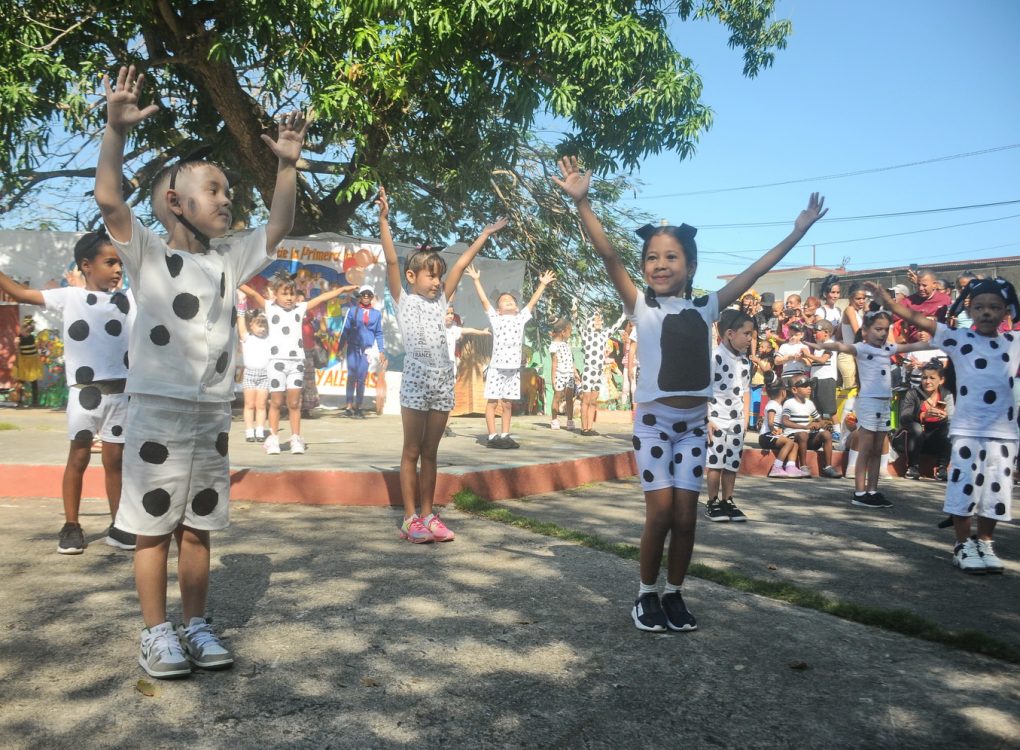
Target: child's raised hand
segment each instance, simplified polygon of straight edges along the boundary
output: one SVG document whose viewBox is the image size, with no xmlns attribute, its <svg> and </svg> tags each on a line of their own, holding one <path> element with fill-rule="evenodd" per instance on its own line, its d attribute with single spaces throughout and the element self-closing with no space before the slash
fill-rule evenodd
<svg viewBox="0 0 1020 750">
<path fill-rule="evenodd" d="M 811 194 L 807 208 L 801 212 L 795 221 L 795 228 L 802 232 L 807 232 L 815 222 L 821 218 L 827 213 L 828 209 L 824 207 L 824 197 L 816 192 Z"/>
<path fill-rule="evenodd" d="M 480 279 L 480 273 L 473 263 L 467 266 L 464 272 L 468 277 L 476 281 Z"/>
<path fill-rule="evenodd" d="M 555 274 L 551 270 L 547 270 L 539 276 L 539 283 L 544 286 L 545 286 L 551 283 L 555 280 Z"/>
<path fill-rule="evenodd" d="M 501 217 L 492 223 L 487 225 L 483 230 L 483 235 L 490 236 L 497 233 L 507 225 L 508 221 L 508 217 Z"/>
<path fill-rule="evenodd" d="M 559 163 L 562 179 L 552 176 L 552 180 L 558 186 L 576 203 L 585 199 L 589 192 L 592 170 L 581 171 L 578 166 L 577 156 L 565 156 L 560 159 Z"/>
<path fill-rule="evenodd" d="M 153 103 L 143 109 L 138 106 L 140 92 L 145 79 L 144 74 L 137 73 L 134 66 L 126 67 L 122 66 L 119 70 L 115 87 L 111 86 L 109 76 L 104 74 L 102 79 L 107 105 L 107 122 L 109 127 L 123 134 L 142 121 L 158 111 L 159 107 Z"/>
<path fill-rule="evenodd" d="M 380 221 L 388 219 L 389 207 L 387 194 L 384 187 L 380 186 L 375 200 L 375 204 L 379 209 L 379 217 Z"/>
<path fill-rule="evenodd" d="M 309 127 L 314 118 L 314 114 L 310 109 L 307 115 L 297 109 L 284 115 L 279 121 L 278 136 L 275 141 L 266 134 L 260 136 L 280 161 L 289 164 L 295 164 L 300 156 L 306 134 Z"/>
</svg>

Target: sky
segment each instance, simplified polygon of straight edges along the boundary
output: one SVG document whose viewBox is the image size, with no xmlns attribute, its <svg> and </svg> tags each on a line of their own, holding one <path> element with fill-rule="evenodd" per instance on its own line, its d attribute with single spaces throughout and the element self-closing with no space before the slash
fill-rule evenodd
<svg viewBox="0 0 1020 750">
<path fill-rule="evenodd" d="M 714 126 L 701 137 L 695 155 L 686 162 L 669 153 L 647 158 L 636 176 L 643 184 L 629 202 L 659 219 L 698 226 L 699 266 L 695 285 L 711 290 L 723 286 L 719 274 L 737 273 L 784 237 L 813 190 L 824 194 L 829 213 L 787 257 L 781 266 L 816 264 L 858 270 L 895 265 L 1020 255 L 1020 1 L 984 0 L 972 3 L 908 0 L 779 0 L 775 15 L 793 22 L 787 48 L 776 53 L 775 64 L 752 79 L 743 77 L 741 51 L 728 49 L 726 28 L 711 22 L 676 22 L 670 33 L 679 51 L 693 59 L 704 84 L 703 100 L 714 112 Z M 978 155 L 836 179 L 818 179 L 789 185 L 695 195 L 676 195 L 863 171 L 1004 147 L 1016 147 Z M 841 218 L 967 206 L 1016 200 L 1012 205 L 880 219 L 836 221 Z M 783 225 L 748 228 L 716 228 L 712 225 L 784 221 Z M 919 233 L 868 240 L 864 238 L 907 232 Z M 963 223 L 972 225 L 918 232 Z"/>
</svg>

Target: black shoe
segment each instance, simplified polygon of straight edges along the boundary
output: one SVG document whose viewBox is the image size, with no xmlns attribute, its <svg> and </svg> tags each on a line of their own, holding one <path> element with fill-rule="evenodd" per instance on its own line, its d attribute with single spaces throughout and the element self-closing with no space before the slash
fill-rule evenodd
<svg viewBox="0 0 1020 750">
<path fill-rule="evenodd" d="M 697 623 L 695 618 L 685 605 L 682 595 L 678 592 L 673 592 L 662 596 L 661 604 L 666 616 L 668 629 L 676 631 L 692 631 L 697 629 Z"/>
<path fill-rule="evenodd" d="M 517 449 L 521 446 L 507 434 L 507 436 L 500 437 L 504 444 L 504 447 L 508 449 Z"/>
<path fill-rule="evenodd" d="M 115 525 L 111 524 L 108 528 L 106 537 L 104 541 L 107 545 L 124 550 L 134 550 L 136 547 L 136 536 L 128 532 L 118 529 Z"/>
<path fill-rule="evenodd" d="M 918 466 L 914 465 L 910 465 L 906 470 L 904 476 L 909 479 L 914 480 L 920 480 L 921 474 Z"/>
<path fill-rule="evenodd" d="M 57 550 L 59 554 L 82 554 L 86 546 L 85 540 L 82 528 L 79 524 L 71 523 L 65 523 L 59 533 L 58 547 Z"/>
<path fill-rule="evenodd" d="M 712 522 L 730 522 L 730 516 L 727 510 L 726 503 L 716 500 L 709 500 L 706 505 L 706 515 Z"/>
<path fill-rule="evenodd" d="M 731 522 L 746 522 L 747 518 L 745 514 L 736 507 L 731 498 L 724 501 L 726 507 L 726 511 L 729 516 Z"/>
<path fill-rule="evenodd" d="M 486 442 L 486 447 L 494 449 L 506 449 L 509 447 L 504 443 L 504 439 L 500 436 L 490 437 Z"/>
<path fill-rule="evenodd" d="M 668 621 L 657 593 L 646 593 L 637 599 L 632 610 L 632 618 L 635 625 L 638 629 L 649 632 L 663 632 L 667 629 Z"/>
<path fill-rule="evenodd" d="M 869 508 L 887 508 L 893 506 L 879 493 L 866 493 L 862 496 L 854 493 L 852 499 L 852 505 Z"/>
<path fill-rule="evenodd" d="M 598 436 L 600 433 L 593 429 L 583 430 L 583 429 L 578 432 L 582 436 L 589 437 Z"/>
<path fill-rule="evenodd" d="M 948 478 L 947 471 L 946 467 L 940 466 L 936 469 L 935 476 L 936 481 L 942 482 L 946 482 Z"/>
<path fill-rule="evenodd" d="M 246 436 L 246 442 L 247 442 L 251 443 L 256 442 L 256 438 L 253 436 Z"/>
<path fill-rule="evenodd" d="M 365 419 L 366 417 L 362 409 L 359 408 L 354 410 L 353 416 L 358 419 Z"/>
<path fill-rule="evenodd" d="M 354 415 L 354 411 L 350 408 L 349 407 L 344 409 L 342 415 L 345 417 L 353 417 Z"/>
</svg>

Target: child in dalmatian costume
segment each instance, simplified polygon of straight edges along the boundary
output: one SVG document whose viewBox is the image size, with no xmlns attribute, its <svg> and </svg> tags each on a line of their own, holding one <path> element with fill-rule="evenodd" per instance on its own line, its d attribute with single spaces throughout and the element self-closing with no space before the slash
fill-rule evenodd
<svg viewBox="0 0 1020 750">
<path fill-rule="evenodd" d="M 712 396 L 711 328 L 721 309 L 733 304 L 760 277 L 783 258 L 826 211 L 818 194 L 812 194 L 807 208 L 797 217 L 792 233 L 717 293 L 690 299 L 697 262 L 696 229 L 686 225 L 642 228 L 638 233 L 644 241 L 641 263 L 647 289 L 641 294 L 608 239 L 588 199 L 591 171 L 580 171 L 575 156 L 560 159 L 561 178 L 553 179 L 576 205 L 580 221 L 606 267 L 610 279 L 622 299 L 625 313 L 633 319 L 639 332 L 638 351 L 641 367 L 636 388 L 634 446 L 637 465 L 645 493 L 646 517 L 640 545 L 640 588 L 631 615 L 637 629 L 654 632 L 695 630 L 697 623 L 680 594 L 692 554 L 699 493 L 704 471 L 709 400 Z M 657 583 L 666 539 L 670 535 L 665 595 L 660 599 Z"/>
<path fill-rule="evenodd" d="M 225 173 L 213 163 L 199 160 L 181 161 L 157 175 L 152 187 L 152 211 L 167 231 L 167 241 L 137 221 L 122 194 L 124 149 L 130 130 L 157 111 L 158 105 L 138 106 L 144 78 L 132 68 L 121 67 L 115 85 L 104 75 L 107 120 L 97 166 L 94 196 L 135 295 L 137 312 L 130 340 L 130 365 L 125 391 L 131 396 L 126 414 L 122 496 L 117 526 L 136 535 L 135 577 L 144 624 L 138 662 L 152 678 L 188 676 L 193 668 L 228 668 L 234 659 L 205 618 L 210 566 L 210 532 L 228 526 L 229 475 L 228 452 L 235 351 L 237 347 L 234 289 L 269 263 L 276 247 L 293 226 L 296 189 L 296 166 L 309 122 L 300 112 L 283 116 L 276 141 L 264 134 L 261 139 L 279 160 L 268 224 L 239 239 L 213 245 L 209 239 L 224 235 L 232 226 L 230 186 Z M 167 616 L 167 565 L 171 541 L 176 537 L 179 550 L 178 565 L 184 623 L 175 630 Z"/>
<path fill-rule="evenodd" d="M 968 302 L 974 330 L 952 329 L 894 301 L 884 289 L 869 283 L 872 294 L 883 299 L 886 306 L 920 330 L 932 334 L 931 343 L 946 353 L 955 366 L 958 383 L 954 413 L 950 425 L 951 454 L 944 509 L 952 518 L 956 541 L 953 551 L 953 564 L 963 572 L 973 574 L 1000 574 L 1005 568 L 994 549 L 993 539 L 997 522 L 1011 520 L 1011 500 L 1014 468 L 1020 436 L 1013 388 L 1020 356 L 1020 334 L 998 330 L 1008 314 L 1012 320 L 1020 319 L 1020 303 L 1013 285 L 1001 278 L 970 280 L 948 312 L 950 318 L 958 314 Z M 973 519 L 977 518 L 975 534 Z"/>
<path fill-rule="evenodd" d="M 433 508 L 437 471 L 438 446 L 454 403 L 454 364 L 449 354 L 445 326 L 448 298 L 453 295 L 465 270 L 490 237 L 500 231 L 507 223 L 505 217 L 487 226 L 471 246 L 463 252 L 447 273 L 446 262 L 438 252 L 429 248 L 418 250 L 408 258 L 403 275 L 409 285 L 405 292 L 402 283 L 400 265 L 388 221 L 389 205 L 385 190 L 381 187 L 376 202 L 379 207 L 379 230 L 386 261 L 387 284 L 397 307 L 397 321 L 405 353 L 400 392 L 403 443 L 400 466 L 400 482 L 404 516 L 399 537 L 413 543 L 445 542 L 454 540 L 455 535 L 442 521 Z"/>
<path fill-rule="evenodd" d="M 135 313 L 132 292 L 119 291 L 122 279 L 122 263 L 103 228 L 83 235 L 73 248 L 75 261 L 85 280 L 85 287 L 72 286 L 41 290 L 24 288 L 0 272 L 0 288 L 20 303 L 39 305 L 62 312 L 65 368 L 69 392 L 67 418 L 70 447 L 62 485 L 65 522 L 59 534 L 57 552 L 61 554 L 82 554 L 86 544 L 79 517 L 84 472 L 90 462 L 93 439 L 97 436 L 102 439 L 102 456 L 111 520 L 105 540 L 111 546 L 131 551 L 135 546 L 135 537 L 115 525 L 120 502 L 123 448 L 128 398 L 124 391 L 128 370 L 128 342 Z"/>
<path fill-rule="evenodd" d="M 596 311 L 582 330 L 583 367 L 580 388 L 581 429 L 579 434 L 586 436 L 594 436 L 598 434 L 594 429 L 597 413 L 599 395 L 604 383 L 605 372 L 606 348 L 609 337 L 626 321 L 626 315 L 621 316 L 611 328 L 604 328 L 602 314 Z"/>
</svg>

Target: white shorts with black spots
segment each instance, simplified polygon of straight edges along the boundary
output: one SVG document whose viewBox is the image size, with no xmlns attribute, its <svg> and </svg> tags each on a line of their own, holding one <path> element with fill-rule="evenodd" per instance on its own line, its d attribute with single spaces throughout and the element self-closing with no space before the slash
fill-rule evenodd
<svg viewBox="0 0 1020 750">
<path fill-rule="evenodd" d="M 274 359 L 270 358 L 267 369 L 270 392 L 283 392 L 287 390 L 302 389 L 304 382 L 304 359 Z"/>
<path fill-rule="evenodd" d="M 678 409 L 654 401 L 637 405 L 635 413 L 633 443 L 639 478 L 645 492 L 672 487 L 697 492 L 701 489 L 706 458 L 707 404 L 689 409 Z"/>
<path fill-rule="evenodd" d="M 244 390 L 269 390 L 269 385 L 268 370 L 265 368 L 245 368 L 244 372 L 242 385 Z"/>
<path fill-rule="evenodd" d="M 423 411 L 451 411 L 454 405 L 455 374 L 453 368 L 432 368 L 416 365 L 409 359 L 405 359 L 400 388 L 400 403 L 402 407 Z"/>
<path fill-rule="evenodd" d="M 131 533 L 148 536 L 161 536 L 171 533 L 181 524 L 197 530 L 219 530 L 229 526 L 228 502 L 230 489 L 228 445 L 231 416 L 230 403 L 210 403 L 135 394 L 130 399 L 127 412 L 126 438 L 123 462 L 123 492 L 116 521 L 118 528 Z"/>
<path fill-rule="evenodd" d="M 949 473 L 943 510 L 951 515 L 967 517 L 974 515 L 1000 521 L 1010 521 L 1014 463 L 1017 455 L 1018 441 L 960 436 L 952 436 L 951 441 L 951 451 Z"/>
<path fill-rule="evenodd" d="M 554 378 L 554 391 L 568 391 L 572 394 L 574 389 L 575 381 L 574 377 L 572 373 L 561 374 L 557 373 Z"/>
<path fill-rule="evenodd" d="M 93 408 L 86 408 L 81 399 L 87 389 L 71 388 L 66 409 L 69 439 L 90 442 L 97 436 L 106 443 L 121 443 L 125 442 L 124 427 L 126 423 L 128 398 L 125 393 L 103 394 L 94 389 L 100 400 Z M 93 402 L 88 399 L 95 394 L 89 394 L 84 400 L 90 406 Z"/>
<path fill-rule="evenodd" d="M 489 367 L 486 371 L 484 394 L 485 399 L 495 399 L 520 400 L 521 376 L 519 367 L 506 369 Z"/>
<path fill-rule="evenodd" d="M 890 413 L 890 398 L 858 396 L 854 407 L 858 422 L 858 426 L 872 432 L 886 432 L 891 428 Z"/>
<path fill-rule="evenodd" d="M 706 468 L 710 470 L 720 470 L 736 472 L 740 469 L 744 436 L 744 419 L 728 420 L 716 418 L 711 420 L 714 430 L 708 433 L 708 454 Z"/>
</svg>

